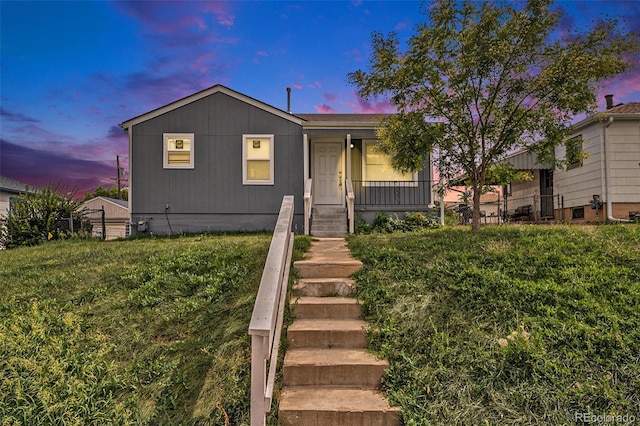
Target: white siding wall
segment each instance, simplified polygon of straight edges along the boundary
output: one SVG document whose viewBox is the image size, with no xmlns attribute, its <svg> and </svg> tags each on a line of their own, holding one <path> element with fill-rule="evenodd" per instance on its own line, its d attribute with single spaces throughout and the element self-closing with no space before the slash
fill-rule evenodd
<svg viewBox="0 0 640 426">
<path fill-rule="evenodd" d="M 609 128 L 609 132 L 608 136 L 611 143 L 609 148 L 611 173 L 611 192 L 610 196 L 613 203 L 640 203 L 640 123 L 637 121 L 614 121 Z"/>
<path fill-rule="evenodd" d="M 601 153 L 602 123 L 595 123 L 574 135 L 581 136 L 583 140 L 582 151 L 588 153 L 588 157 L 584 159 L 582 165 L 568 170 L 564 168 L 555 170 L 554 175 L 554 193 L 564 196 L 564 207 L 570 207 L 583 206 L 589 203 L 595 193 L 599 195 L 604 200 L 604 182 L 603 178 L 604 168 L 603 157 Z M 565 146 L 557 146 L 555 153 L 558 159 L 565 159 Z"/>
</svg>

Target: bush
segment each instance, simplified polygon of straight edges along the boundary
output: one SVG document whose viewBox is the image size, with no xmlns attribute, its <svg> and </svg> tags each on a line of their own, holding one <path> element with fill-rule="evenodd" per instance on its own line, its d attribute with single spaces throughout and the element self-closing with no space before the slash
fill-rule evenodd
<svg viewBox="0 0 640 426">
<path fill-rule="evenodd" d="M 76 192 L 74 190 L 67 196 L 60 195 L 67 187 L 59 184 L 52 189 L 50 184 L 45 189 L 31 190 L 27 187 L 26 193 L 12 202 L 5 226 L 0 231 L 0 244 L 7 248 L 22 246 L 32 246 L 48 240 L 66 238 L 81 231 L 83 227 L 84 215 L 79 211 L 80 201 L 72 199 Z M 73 233 L 71 227 L 71 220 L 73 224 Z"/>
<path fill-rule="evenodd" d="M 405 213 L 403 218 L 399 218 L 396 214 L 394 218 L 382 212 L 376 212 L 376 215 L 371 224 L 367 224 L 361 217 L 357 222 L 356 227 L 356 233 L 365 233 L 363 234 L 376 233 L 410 232 L 422 229 L 431 229 L 439 227 L 438 221 L 423 212 L 409 212 Z"/>
</svg>

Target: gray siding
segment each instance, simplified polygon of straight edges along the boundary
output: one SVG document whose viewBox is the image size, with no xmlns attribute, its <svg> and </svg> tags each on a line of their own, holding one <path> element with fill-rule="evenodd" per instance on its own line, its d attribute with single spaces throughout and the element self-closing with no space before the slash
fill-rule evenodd
<svg viewBox="0 0 640 426">
<path fill-rule="evenodd" d="M 193 232 L 223 230 L 268 229 L 272 228 L 284 195 L 295 195 L 295 210 L 302 212 L 303 172 L 302 131 L 299 125 L 221 93 L 216 93 L 159 116 L 132 126 L 132 199 L 131 212 L 133 221 L 148 220 L 150 232 L 167 233 L 169 229 L 165 214 L 165 205 L 170 205 L 167 214 L 174 232 Z M 274 185 L 242 185 L 242 134 L 274 134 L 274 154 L 275 176 Z M 163 169 L 163 133 L 194 133 L 194 169 Z"/>
</svg>

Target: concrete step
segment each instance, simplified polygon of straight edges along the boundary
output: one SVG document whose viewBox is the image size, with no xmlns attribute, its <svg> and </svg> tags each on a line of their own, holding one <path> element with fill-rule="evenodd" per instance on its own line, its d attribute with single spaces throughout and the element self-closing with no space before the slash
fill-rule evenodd
<svg viewBox="0 0 640 426">
<path fill-rule="evenodd" d="M 379 359 L 362 349 L 294 349 L 287 351 L 283 366 L 284 386 L 337 386 L 367 388 L 375 388 L 380 386 L 382 376 L 389 364 L 384 360 Z"/>
<path fill-rule="evenodd" d="M 287 334 L 290 348 L 363 348 L 367 346 L 368 342 L 365 329 L 366 323 L 361 320 L 305 319 L 297 319 L 288 327 Z"/>
<path fill-rule="evenodd" d="M 391 407 L 386 399 L 377 391 L 369 389 L 352 389 L 321 387 L 291 387 L 284 390 L 281 396 L 279 407 L 279 422 L 284 425 L 307 426 L 323 426 L 338 425 L 361 426 L 395 426 L 400 425 L 401 416 L 400 407 Z"/>
<path fill-rule="evenodd" d="M 296 319 L 357 319 L 361 318 L 361 307 L 355 299 L 342 297 L 303 297 L 299 298 L 293 297 L 291 301 L 292 308 L 295 310 L 295 315 Z"/>
<path fill-rule="evenodd" d="M 355 292 L 355 283 L 353 280 L 345 278 L 306 278 L 301 280 L 293 286 L 293 295 L 300 297 L 315 297 L 338 296 L 349 296 Z"/>
<path fill-rule="evenodd" d="M 326 214 L 345 214 L 347 213 L 347 209 L 343 207 L 318 206 L 316 206 L 312 208 L 312 213 L 321 215 Z"/>
<path fill-rule="evenodd" d="M 346 233 L 347 226 L 346 222 L 339 221 L 323 220 L 325 221 L 314 222 L 311 227 L 311 231 L 324 230 L 344 230 Z"/>
<path fill-rule="evenodd" d="M 312 260 L 314 259 L 305 260 L 301 260 L 294 262 L 294 267 L 301 278 L 347 278 L 362 268 L 362 263 L 361 261 L 346 257 L 342 259 Z"/>
<path fill-rule="evenodd" d="M 344 237 L 347 233 L 346 231 L 342 232 L 338 231 L 311 231 L 311 236 L 321 238 L 344 238 Z"/>
</svg>

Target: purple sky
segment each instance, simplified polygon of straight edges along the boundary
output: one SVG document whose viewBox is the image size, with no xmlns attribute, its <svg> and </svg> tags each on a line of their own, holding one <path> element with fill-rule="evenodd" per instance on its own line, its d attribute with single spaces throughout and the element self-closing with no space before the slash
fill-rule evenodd
<svg viewBox="0 0 640 426">
<path fill-rule="evenodd" d="M 0 174 L 33 185 L 62 181 L 82 192 L 93 190 L 97 185 L 114 186 L 116 155 L 127 157 L 127 135 L 117 126 L 121 122 L 218 83 L 279 108 L 286 109 L 286 86 L 292 87 L 292 110 L 299 113 L 330 112 L 350 113 L 393 112 L 385 102 L 368 102 L 358 98 L 346 81 L 346 74 L 368 65 L 371 31 L 396 32 L 402 41 L 413 33 L 414 26 L 424 19 L 417 1 L 159 1 L 4 1 L 0 2 L 1 51 L 0 134 Z M 640 31 L 640 4 L 634 0 L 626 1 L 565 1 L 557 4 L 569 13 L 563 25 L 583 27 L 606 12 Z M 635 72 L 605 83 L 599 95 L 603 109 L 603 94 L 614 93 L 616 102 L 640 101 L 640 76 Z"/>
</svg>

